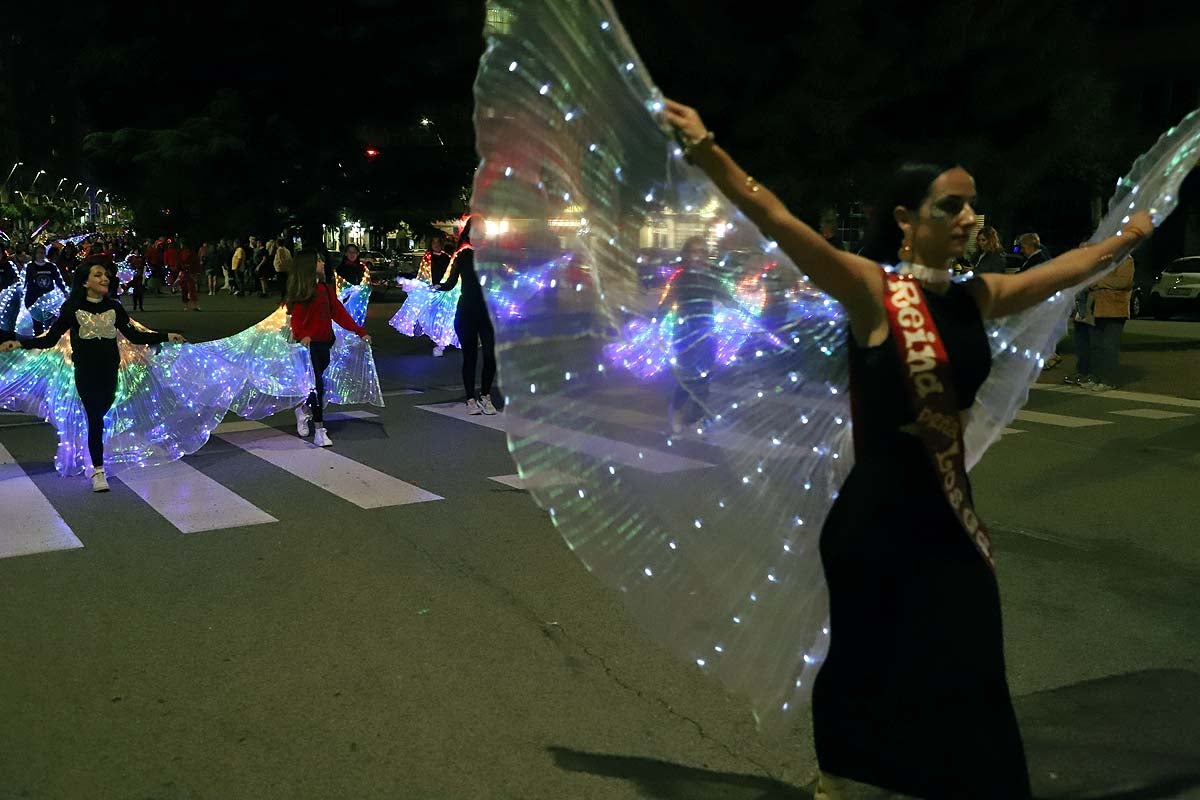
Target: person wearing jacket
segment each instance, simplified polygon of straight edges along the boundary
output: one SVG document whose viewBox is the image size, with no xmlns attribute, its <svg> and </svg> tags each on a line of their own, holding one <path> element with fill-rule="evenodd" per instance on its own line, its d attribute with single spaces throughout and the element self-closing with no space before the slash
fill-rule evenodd
<svg viewBox="0 0 1200 800">
<path fill-rule="evenodd" d="M 1136 264 L 1130 255 L 1111 272 L 1089 288 L 1083 308 L 1077 310 L 1074 319 L 1077 372 L 1064 381 L 1095 392 L 1103 392 L 1116 388 L 1120 346 L 1124 326 L 1129 317 L 1130 300 Z"/>
<path fill-rule="evenodd" d="M 331 350 L 334 343 L 333 322 L 370 342 L 370 337 L 364 328 L 355 322 L 338 298 L 334 288 L 327 279 L 324 262 L 307 253 L 292 261 L 287 287 L 287 305 L 291 318 L 291 330 L 294 338 L 309 350 L 315 377 L 315 387 L 307 401 L 296 408 L 297 432 L 302 438 L 308 435 L 311 421 L 313 428 L 313 443 L 320 447 L 329 447 L 332 443 L 325 429 L 323 418 L 324 394 L 324 372 L 329 367 Z"/>
</svg>

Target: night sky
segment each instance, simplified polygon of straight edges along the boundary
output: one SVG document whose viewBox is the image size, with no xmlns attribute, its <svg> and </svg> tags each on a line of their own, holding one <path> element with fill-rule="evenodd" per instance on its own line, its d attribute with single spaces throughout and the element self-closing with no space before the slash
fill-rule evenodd
<svg viewBox="0 0 1200 800">
<path fill-rule="evenodd" d="M 933 155 L 963 162 L 977 174 L 983 196 L 1010 227 L 1039 227 L 1073 240 L 1089 222 L 1089 197 L 1107 194 L 1114 178 L 1169 125 L 1200 104 L 1200 76 L 1194 53 L 1200 38 L 1200 8 L 1155 18 L 1140 4 L 1080 2 L 928 2 L 920 5 L 849 0 L 805 0 L 783 14 L 764 14 L 762 4 L 622 0 L 614 5 L 663 92 L 697 106 L 725 145 L 803 214 L 865 198 L 884 169 L 900 157 Z M 0 148 L 44 169 L 105 183 L 122 195 L 155 193 L 174 184 L 216 181 L 211 208 L 261 218 L 282 205 L 317 216 L 344 202 L 383 222 L 394 216 L 433 219 L 455 202 L 476 163 L 471 126 L 472 82 L 482 48 L 483 3 L 351 0 L 316 8 L 212 0 L 194 4 L 26 4 L 6 10 L 5 87 Z M 102 156 L 82 146 L 85 134 L 124 129 L 176 130 L 192 119 L 192 139 L 155 140 L 164 153 L 177 146 L 206 162 L 177 168 L 135 159 L 129 143 Z M 198 132 L 207 130 L 218 143 L 208 154 Z M 198 207 L 191 224 L 203 225 L 213 215 Z M 379 148 L 381 156 L 366 163 L 364 148 Z M 261 187 L 262 203 L 243 199 Z"/>
</svg>

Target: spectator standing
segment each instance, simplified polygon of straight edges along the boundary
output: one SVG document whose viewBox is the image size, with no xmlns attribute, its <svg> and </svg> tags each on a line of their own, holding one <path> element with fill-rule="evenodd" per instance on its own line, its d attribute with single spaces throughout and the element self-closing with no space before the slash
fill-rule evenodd
<svg viewBox="0 0 1200 800">
<path fill-rule="evenodd" d="M 288 279 L 292 269 L 293 257 L 285 239 L 281 239 L 276 244 L 273 262 L 274 270 L 281 302 L 286 300 Z"/>
<path fill-rule="evenodd" d="M 1006 271 L 1007 261 L 1002 250 L 1001 240 L 998 232 L 994 227 L 988 226 L 981 229 L 977 235 L 976 242 L 979 252 L 973 268 L 975 273 L 1002 273 Z"/>
<path fill-rule="evenodd" d="M 1024 258 L 1018 272 L 1023 272 L 1049 260 L 1049 255 L 1045 250 L 1037 233 L 1032 232 L 1021 235 L 1018 239 L 1018 247 Z"/>
<path fill-rule="evenodd" d="M 1077 356 L 1077 372 L 1064 381 L 1095 392 L 1103 392 L 1117 388 L 1120 344 L 1124 326 L 1129 317 L 1129 307 L 1136 264 L 1130 255 L 1111 272 L 1091 287 L 1077 305 L 1074 327 Z"/>
<path fill-rule="evenodd" d="M 241 241 L 235 241 L 230 261 L 230 272 L 231 294 L 238 297 L 241 293 L 240 288 L 245 282 L 244 274 L 249 268 L 247 261 L 247 246 Z"/>
</svg>

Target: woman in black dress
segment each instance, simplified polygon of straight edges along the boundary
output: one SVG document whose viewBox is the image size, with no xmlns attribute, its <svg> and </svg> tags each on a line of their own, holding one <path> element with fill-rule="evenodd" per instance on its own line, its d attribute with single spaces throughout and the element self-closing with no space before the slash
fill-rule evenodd
<svg viewBox="0 0 1200 800">
<path fill-rule="evenodd" d="M 495 415 L 497 411 L 490 396 L 496 372 L 495 335 L 481 284 L 475 270 L 474 253 L 470 239 L 473 217 L 468 219 L 459 238 L 457 249 L 444 282 L 433 286 L 438 291 L 451 291 L 461 278 L 462 288 L 455 314 L 454 328 L 463 352 L 463 379 L 468 415 Z M 482 353 L 482 369 L 478 393 L 476 389 L 475 374 L 481 349 Z"/>
<path fill-rule="evenodd" d="M 820 542 L 830 599 L 831 641 L 813 696 L 815 744 L 822 773 L 818 797 L 839 797 L 1029 798 L 1030 789 L 1023 749 L 1006 681 L 999 596 L 985 528 L 973 512 L 961 451 L 942 459 L 961 443 L 961 412 L 970 408 L 990 369 L 991 355 L 983 321 L 1023 311 L 1103 270 L 1153 229 L 1148 214 L 1138 213 L 1118 236 L 1060 256 L 1036 270 L 1018 274 L 985 274 L 963 283 L 950 282 L 951 264 L 962 254 L 975 221 L 975 182 L 962 166 L 906 165 L 897 173 L 864 256 L 837 250 L 793 215 L 719 148 L 694 109 L 667 101 L 667 118 L 684 141 L 687 154 L 740 209 L 847 312 L 856 462 L 828 516 Z M 929 406 L 914 358 L 929 350 L 940 349 L 933 380 L 949 414 Z M 932 319 L 927 339 L 904 331 L 916 308 Z M 949 448 L 935 452 L 928 437 L 949 428 Z M 879 263 L 896 263 L 898 275 L 885 274 Z"/>
</svg>

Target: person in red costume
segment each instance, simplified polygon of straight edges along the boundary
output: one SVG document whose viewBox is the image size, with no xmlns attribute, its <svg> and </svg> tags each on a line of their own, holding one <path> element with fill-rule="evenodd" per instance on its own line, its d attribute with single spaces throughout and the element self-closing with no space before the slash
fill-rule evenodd
<svg viewBox="0 0 1200 800">
<path fill-rule="evenodd" d="M 198 268 L 198 258 L 195 250 L 189 247 L 181 240 L 179 244 L 175 285 L 179 288 L 185 310 L 199 310 L 199 298 L 197 281 L 195 272 Z"/>
<path fill-rule="evenodd" d="M 172 294 L 174 294 L 178 277 L 180 251 L 176 243 L 169 238 L 164 246 L 162 258 L 166 273 L 166 279 L 171 288 Z"/>
<path fill-rule="evenodd" d="M 335 290 L 326 274 L 324 261 L 319 259 L 315 253 L 304 253 L 295 257 L 288 281 L 286 300 L 291 319 L 291 329 L 294 339 L 309 349 L 315 378 L 315 387 L 307 401 L 296 408 L 297 434 L 303 437 L 308 435 L 311 421 L 313 428 L 313 443 L 320 447 L 330 446 L 332 442 L 326 431 L 323 420 L 324 390 L 324 373 L 330 362 L 330 354 L 334 341 L 333 322 L 370 342 L 370 337 L 366 330 L 355 322 L 338 298 Z"/>
</svg>

